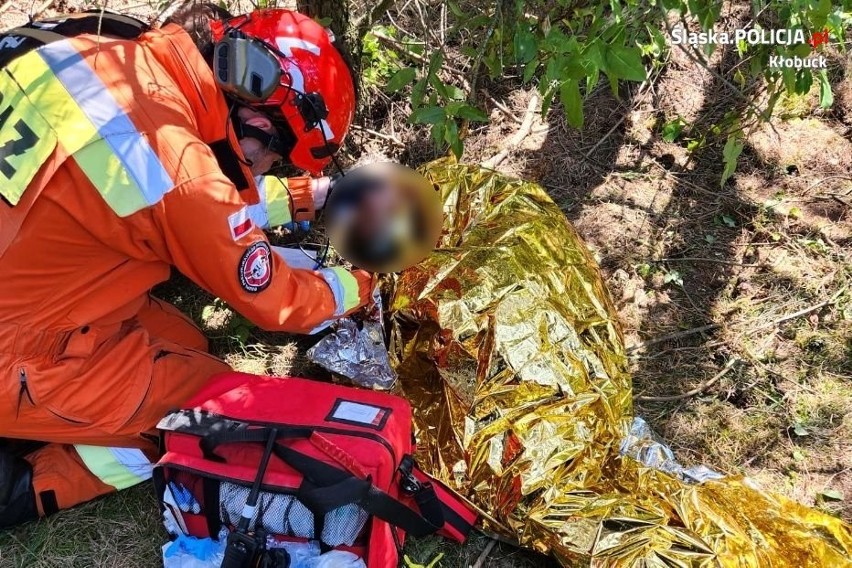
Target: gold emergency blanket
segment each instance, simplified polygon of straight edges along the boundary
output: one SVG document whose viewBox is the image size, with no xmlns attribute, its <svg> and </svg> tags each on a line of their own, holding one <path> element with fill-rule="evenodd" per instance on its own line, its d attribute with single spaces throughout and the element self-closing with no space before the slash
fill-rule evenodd
<svg viewBox="0 0 852 568">
<path fill-rule="evenodd" d="M 399 387 L 415 408 L 420 464 L 472 501 L 484 516 L 486 527 L 521 544 L 555 556 L 565 566 L 638 566 L 837 567 L 851 565 L 852 531 L 843 521 L 750 486 L 746 479 L 731 477 L 691 484 L 620 454 L 620 445 L 633 424 L 631 383 L 621 334 L 614 309 L 595 261 L 562 213 L 539 186 L 476 167 L 435 162 L 422 170 L 441 190 L 446 218 L 440 251 L 398 277 L 390 299 L 391 359 L 400 377 Z"/>
</svg>

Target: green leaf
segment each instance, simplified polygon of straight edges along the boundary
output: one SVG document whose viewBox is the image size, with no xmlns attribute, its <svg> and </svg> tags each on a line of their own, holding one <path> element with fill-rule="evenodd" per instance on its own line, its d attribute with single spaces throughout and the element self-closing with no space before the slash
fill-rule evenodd
<svg viewBox="0 0 852 568">
<path fill-rule="evenodd" d="M 723 149 L 723 156 L 724 168 L 719 185 L 724 186 L 725 182 L 733 175 L 737 165 L 738 158 L 743 148 L 743 141 L 737 136 L 733 134 L 729 136 Z"/>
<path fill-rule="evenodd" d="M 445 136 L 446 122 L 439 122 L 432 125 L 431 134 L 436 146 L 440 148 L 444 144 Z"/>
<path fill-rule="evenodd" d="M 535 56 L 537 52 L 536 38 L 527 28 L 519 28 L 514 37 L 514 52 L 518 63 L 525 64 L 531 61 Z"/>
<path fill-rule="evenodd" d="M 446 113 L 443 108 L 436 106 L 427 106 L 416 109 L 412 114 L 410 121 L 417 124 L 435 124 L 444 121 L 446 118 Z"/>
<path fill-rule="evenodd" d="M 460 107 L 455 114 L 455 116 L 472 121 L 481 122 L 489 122 L 489 117 L 485 112 L 475 107 L 465 104 Z"/>
<path fill-rule="evenodd" d="M 582 128 L 584 119 L 583 112 L 583 103 L 579 88 L 579 82 L 575 79 L 568 79 L 561 84 L 560 91 L 560 97 L 566 116 L 568 123 L 575 128 Z"/>
<path fill-rule="evenodd" d="M 616 45 L 610 45 L 605 53 L 605 59 L 607 72 L 617 78 L 635 81 L 644 81 L 647 77 L 646 71 L 641 59 L 641 50 L 637 47 L 632 47 Z"/>
<path fill-rule="evenodd" d="M 460 88 L 454 85 L 445 84 L 446 95 L 449 99 L 457 101 L 463 100 L 465 97 L 465 92 Z"/>
<path fill-rule="evenodd" d="M 802 95 L 807 94 L 810 90 L 813 83 L 813 73 L 809 70 L 802 70 L 797 73 L 796 81 L 795 92 Z"/>
<path fill-rule="evenodd" d="M 808 436 L 809 432 L 804 426 L 800 424 L 796 424 L 793 429 L 793 431 L 795 435 L 801 437 Z"/>
<path fill-rule="evenodd" d="M 818 494 L 825 500 L 832 501 L 844 501 L 844 494 L 838 490 L 832 489 L 825 489 Z"/>
<path fill-rule="evenodd" d="M 664 124 L 662 131 L 662 139 L 665 141 L 670 143 L 675 141 L 681 134 L 686 123 L 680 116 Z"/>
<path fill-rule="evenodd" d="M 388 81 L 385 89 L 389 92 L 397 92 L 414 81 L 416 77 L 416 69 L 409 67 L 399 69 Z"/>
<path fill-rule="evenodd" d="M 831 86 L 825 70 L 819 71 L 820 95 L 820 106 L 823 108 L 828 108 L 832 106 L 834 99 Z"/>
<path fill-rule="evenodd" d="M 730 228 L 732 228 L 736 227 L 736 222 L 734 218 L 728 215 L 724 214 L 720 217 L 722 223 L 726 226 Z"/>
<path fill-rule="evenodd" d="M 445 140 L 449 145 L 456 158 L 461 158 L 463 151 L 463 144 L 459 136 L 458 126 L 454 120 L 451 119 L 446 122 Z"/>
<path fill-rule="evenodd" d="M 679 272 L 675 270 L 671 270 L 665 274 L 664 279 L 664 283 L 668 284 L 669 283 L 674 283 L 679 286 L 683 287 L 683 281 L 682 276 Z"/>
<path fill-rule="evenodd" d="M 535 73 L 539 66 L 539 61 L 536 59 L 526 64 L 524 68 L 523 79 L 524 84 L 528 83 L 534 77 Z"/>
<path fill-rule="evenodd" d="M 444 60 L 444 56 L 442 51 L 439 50 L 434 52 L 431 56 L 429 65 L 428 74 L 430 76 L 434 75 L 440 69 L 442 65 Z"/>
<path fill-rule="evenodd" d="M 428 76 L 429 80 L 429 84 L 434 88 L 436 93 L 445 99 L 449 98 L 449 94 L 446 86 L 442 80 L 435 74 L 431 74 Z"/>
<path fill-rule="evenodd" d="M 426 78 L 422 78 L 413 86 L 411 96 L 411 101 L 413 106 L 418 106 L 422 104 L 425 95 L 427 84 Z"/>
</svg>

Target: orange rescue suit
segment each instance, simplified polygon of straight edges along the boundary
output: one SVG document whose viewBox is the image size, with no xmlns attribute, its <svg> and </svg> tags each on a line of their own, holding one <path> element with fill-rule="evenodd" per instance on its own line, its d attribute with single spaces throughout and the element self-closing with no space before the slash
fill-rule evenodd
<svg viewBox="0 0 852 568">
<path fill-rule="evenodd" d="M 27 64 L 9 67 L 22 95 L 8 100 L 25 107 L 46 135 L 6 161 L 14 175 L 26 173 L 27 158 L 50 152 L 49 157 L 35 169 L 22 194 L 5 200 L 0 233 L 0 437 L 36 440 L 50 443 L 25 458 L 33 464 L 38 510 L 48 513 L 140 481 L 150 475 L 148 459 L 156 457 L 156 445 L 148 433 L 167 410 L 180 406 L 212 373 L 227 369 L 224 363 L 206 353 L 207 341 L 196 327 L 173 306 L 149 296 L 151 287 L 169 278 L 171 265 L 264 329 L 306 333 L 367 303 L 371 293 L 369 275 L 336 268 L 317 271 L 291 268 L 270 248 L 263 229 L 267 225 L 312 217 L 313 209 L 308 178 L 253 180 L 246 166 L 237 164 L 248 185 L 240 192 L 225 174 L 211 147 L 225 143 L 239 151 L 228 117 L 229 106 L 190 37 L 176 25 L 146 32 L 134 41 L 86 35 L 49 44 L 27 55 Z"/>
</svg>

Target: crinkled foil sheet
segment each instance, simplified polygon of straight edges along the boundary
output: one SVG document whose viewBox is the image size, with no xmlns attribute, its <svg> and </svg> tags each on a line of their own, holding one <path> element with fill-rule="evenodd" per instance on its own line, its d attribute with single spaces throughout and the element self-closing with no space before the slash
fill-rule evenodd
<svg viewBox="0 0 852 568">
<path fill-rule="evenodd" d="M 622 337 L 615 312 L 594 259 L 559 209 L 537 184 L 514 180 L 481 168 L 437 162 L 422 169 L 442 192 L 446 217 L 441 249 L 419 265 L 398 275 L 390 299 L 391 361 L 399 375 L 398 387 L 415 407 L 420 464 L 468 498 L 484 515 L 486 527 L 527 547 L 555 556 L 564 566 L 793 567 L 834 567 L 851 565 L 852 533 L 843 521 L 758 489 L 741 477 L 720 477 L 708 469 L 683 469 L 643 424 L 632 420 L 631 385 Z"/>
</svg>

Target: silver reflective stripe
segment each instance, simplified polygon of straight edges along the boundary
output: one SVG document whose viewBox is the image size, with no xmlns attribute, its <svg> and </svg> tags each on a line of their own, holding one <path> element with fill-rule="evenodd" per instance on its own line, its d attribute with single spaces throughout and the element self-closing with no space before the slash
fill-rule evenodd
<svg viewBox="0 0 852 568">
<path fill-rule="evenodd" d="M 249 214 L 256 226 L 264 229 L 269 227 L 269 222 L 267 206 L 266 185 L 266 176 L 255 176 L 255 180 L 260 203 L 255 204 L 251 204 L 247 206 Z"/>
<path fill-rule="evenodd" d="M 159 158 L 146 139 L 137 129 L 130 118 L 94 71 L 69 41 L 54 42 L 38 51 L 52 71 L 108 144 L 138 187 L 149 205 L 157 203 L 174 187 L 174 183 Z"/>
</svg>

